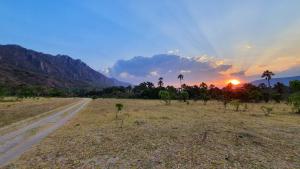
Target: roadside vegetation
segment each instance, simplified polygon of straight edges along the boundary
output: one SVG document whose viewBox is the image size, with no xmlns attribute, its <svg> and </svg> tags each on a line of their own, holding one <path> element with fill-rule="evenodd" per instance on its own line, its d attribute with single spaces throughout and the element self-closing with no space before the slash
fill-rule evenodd
<svg viewBox="0 0 300 169">
<path fill-rule="evenodd" d="M 72 103 L 76 101 L 77 101 L 77 99 L 69 98 L 30 98 L 22 99 L 11 97 L 7 98 L 1 98 L 3 99 L 0 103 L 0 128 L 13 123 L 44 113 L 52 110 Z"/>
</svg>

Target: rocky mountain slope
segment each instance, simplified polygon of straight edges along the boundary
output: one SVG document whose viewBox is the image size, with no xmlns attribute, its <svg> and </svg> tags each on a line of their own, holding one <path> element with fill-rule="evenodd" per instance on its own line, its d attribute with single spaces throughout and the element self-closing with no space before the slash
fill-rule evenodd
<svg viewBox="0 0 300 169">
<path fill-rule="evenodd" d="M 100 88 L 112 86 L 126 86 L 130 83 L 121 82 L 114 79 L 109 78 L 98 72 L 94 70 L 80 60 L 75 60 L 68 56 L 64 55 L 58 55 L 54 56 L 49 54 L 46 54 L 27 49 L 17 45 L 0 45 L 0 84 L 13 86 L 20 85 L 39 85 L 51 87 L 64 88 L 79 88 L 96 87 Z"/>
</svg>

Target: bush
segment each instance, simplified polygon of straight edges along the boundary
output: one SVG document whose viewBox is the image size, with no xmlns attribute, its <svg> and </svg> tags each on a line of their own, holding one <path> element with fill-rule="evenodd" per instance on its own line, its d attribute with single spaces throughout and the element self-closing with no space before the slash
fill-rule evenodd
<svg viewBox="0 0 300 169">
<path fill-rule="evenodd" d="M 265 116 L 269 116 L 273 110 L 273 108 L 272 107 L 262 106 L 261 107 L 261 108 L 265 114 Z"/>
<path fill-rule="evenodd" d="M 299 92 L 292 94 L 289 98 L 289 105 L 290 103 L 293 107 L 293 109 L 296 113 L 300 113 L 300 92 Z"/>
<path fill-rule="evenodd" d="M 180 94 L 179 99 L 185 101 L 183 102 L 187 102 L 188 98 L 189 100 L 189 95 L 187 91 L 181 91 L 179 94 L 179 96 Z"/>
<path fill-rule="evenodd" d="M 119 103 L 118 102 L 115 106 L 117 110 L 116 115 L 116 119 L 118 119 L 118 114 L 120 113 L 124 106 L 122 105 L 124 104 Z"/>
<path fill-rule="evenodd" d="M 282 95 L 278 93 L 274 93 L 272 94 L 272 98 L 276 103 L 280 103 L 280 102 L 282 99 Z"/>
<path fill-rule="evenodd" d="M 241 104 L 239 100 L 234 100 L 230 102 L 231 105 L 235 107 L 235 111 L 239 111 L 239 108 Z"/>
<path fill-rule="evenodd" d="M 159 95 L 160 99 L 164 101 L 166 105 L 167 105 L 171 104 L 171 100 L 169 99 L 171 99 L 170 94 L 169 92 L 165 90 L 161 90 L 160 92 L 159 90 Z"/>
</svg>

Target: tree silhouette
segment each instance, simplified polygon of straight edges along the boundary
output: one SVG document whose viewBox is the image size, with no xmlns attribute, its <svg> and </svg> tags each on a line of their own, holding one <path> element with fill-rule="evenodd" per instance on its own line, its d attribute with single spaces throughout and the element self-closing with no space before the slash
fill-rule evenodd
<svg viewBox="0 0 300 169">
<path fill-rule="evenodd" d="M 181 73 L 180 75 L 179 73 L 178 78 L 180 81 L 180 88 L 182 84 L 181 83 L 182 79 L 183 80 L 184 77 Z"/>
<path fill-rule="evenodd" d="M 161 76 L 158 80 L 158 85 L 161 89 L 163 87 L 164 83 L 163 82 L 163 78 Z"/>
<path fill-rule="evenodd" d="M 278 82 L 274 85 L 274 87 L 275 91 L 279 93 L 279 94 L 283 94 L 286 86 L 282 83 Z"/>
<path fill-rule="evenodd" d="M 203 82 L 200 84 L 200 88 L 203 89 L 207 90 L 208 88 L 207 84 Z"/>
<path fill-rule="evenodd" d="M 261 77 L 266 79 L 268 83 L 268 87 L 270 88 L 271 87 L 270 82 L 270 81 L 272 77 L 272 76 L 276 75 L 274 73 L 268 70 L 267 70 L 265 71 L 264 71 Z"/>
</svg>

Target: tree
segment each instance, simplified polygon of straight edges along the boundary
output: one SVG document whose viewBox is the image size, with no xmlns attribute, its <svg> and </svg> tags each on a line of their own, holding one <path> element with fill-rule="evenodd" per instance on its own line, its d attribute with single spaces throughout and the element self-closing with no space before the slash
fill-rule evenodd
<svg viewBox="0 0 300 169">
<path fill-rule="evenodd" d="M 171 99 L 170 101 L 171 98 L 169 92 L 165 90 L 161 90 L 160 92 L 159 90 L 159 97 L 162 98 L 160 99 L 164 101 L 166 105 L 172 104 L 171 103 Z"/>
<path fill-rule="evenodd" d="M 187 91 L 182 91 L 178 94 L 180 94 L 180 100 L 184 100 L 183 101 L 188 103 L 187 100 L 189 99 L 189 95 Z"/>
<path fill-rule="evenodd" d="M 230 103 L 233 107 L 234 105 L 235 111 L 239 111 L 239 108 L 241 104 L 239 100 L 234 100 L 230 102 Z"/>
<path fill-rule="evenodd" d="M 210 99 L 208 95 L 208 87 L 206 83 L 203 82 L 201 83 L 199 89 L 200 87 L 200 99 L 203 100 L 204 104 L 206 104 L 209 99 Z"/>
<path fill-rule="evenodd" d="M 0 87 L 0 100 L 2 100 L 3 99 L 5 95 L 7 95 L 8 92 L 7 89 L 1 86 Z"/>
<path fill-rule="evenodd" d="M 115 106 L 117 110 L 116 115 L 116 119 L 118 119 L 118 114 L 120 113 L 124 106 L 122 105 L 124 104 L 118 103 L 116 104 L 115 105 Z"/>
<path fill-rule="evenodd" d="M 182 81 L 184 77 L 181 73 L 180 75 L 179 73 L 178 78 L 180 81 L 180 88 L 181 86 L 181 81 Z"/>
<path fill-rule="evenodd" d="M 278 82 L 273 86 L 275 87 L 273 87 L 275 91 L 282 95 L 284 92 L 286 86 L 282 83 Z"/>
<path fill-rule="evenodd" d="M 289 84 L 290 87 L 292 92 L 296 92 L 300 91 L 300 81 L 298 80 L 292 80 L 294 81 L 290 81 Z"/>
<path fill-rule="evenodd" d="M 271 88 L 270 81 L 272 77 L 272 76 L 276 75 L 274 73 L 268 70 L 267 70 L 265 71 L 264 71 L 261 77 L 266 79 L 268 83 L 268 87 Z"/>
<path fill-rule="evenodd" d="M 200 89 L 202 89 L 207 90 L 208 88 L 207 84 L 203 82 L 200 84 Z"/>
<path fill-rule="evenodd" d="M 163 78 L 161 76 L 158 80 L 158 85 L 161 89 L 163 87 L 164 83 L 163 82 Z"/>
</svg>

